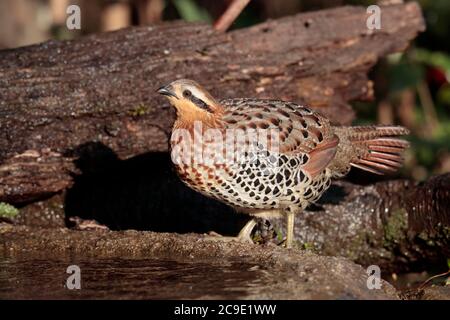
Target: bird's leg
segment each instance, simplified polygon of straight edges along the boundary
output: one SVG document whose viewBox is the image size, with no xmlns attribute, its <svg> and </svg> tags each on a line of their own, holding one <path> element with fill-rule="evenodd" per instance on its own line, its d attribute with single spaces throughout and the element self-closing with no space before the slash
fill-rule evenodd
<svg viewBox="0 0 450 320">
<path fill-rule="evenodd" d="M 210 233 L 208 237 L 206 237 L 207 240 L 224 241 L 236 241 L 248 243 L 253 243 L 253 241 L 251 237 L 251 234 L 253 230 L 257 223 L 255 219 L 254 218 L 250 220 L 249 220 L 241 230 L 238 235 L 239 236 L 233 237 L 227 236 L 223 236 L 217 233 Z"/>
<path fill-rule="evenodd" d="M 287 215 L 287 224 L 286 243 L 286 248 L 292 248 L 294 236 L 294 225 L 295 213 L 292 211 L 288 211 L 286 215 Z"/>
</svg>

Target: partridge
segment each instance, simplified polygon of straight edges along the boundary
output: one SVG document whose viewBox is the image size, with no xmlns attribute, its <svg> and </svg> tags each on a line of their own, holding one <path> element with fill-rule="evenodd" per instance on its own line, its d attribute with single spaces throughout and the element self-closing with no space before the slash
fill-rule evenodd
<svg viewBox="0 0 450 320">
<path fill-rule="evenodd" d="M 265 218 L 283 215 L 287 218 L 286 248 L 293 245 L 294 218 L 308 206 L 318 200 L 331 184 L 331 179 L 345 176 L 352 166 L 376 174 L 383 174 L 396 171 L 402 165 L 402 151 L 408 147 L 408 142 L 397 137 L 408 134 L 408 130 L 400 126 L 333 126 L 324 115 L 292 102 L 249 98 L 229 99 L 218 101 L 196 82 L 186 79 L 181 79 L 159 88 L 157 92 L 167 97 L 176 110 L 177 117 L 172 130 L 171 145 L 171 155 L 177 172 L 182 181 L 194 190 L 232 206 L 238 211 L 252 216 Z M 239 240 L 248 241 L 256 222 L 252 218 L 237 236 Z"/>
</svg>

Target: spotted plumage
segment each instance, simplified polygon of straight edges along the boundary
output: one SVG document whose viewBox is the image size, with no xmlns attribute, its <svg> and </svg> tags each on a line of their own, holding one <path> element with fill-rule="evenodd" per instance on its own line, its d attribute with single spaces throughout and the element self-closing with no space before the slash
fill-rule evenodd
<svg viewBox="0 0 450 320">
<path fill-rule="evenodd" d="M 353 166 L 379 174 L 397 169 L 401 163 L 401 152 L 408 145 L 405 141 L 390 137 L 404 134 L 408 131 L 401 127 L 336 127 L 331 125 L 328 119 L 306 107 L 294 103 L 277 100 L 245 99 L 232 99 L 217 101 L 205 90 L 192 80 L 178 80 L 158 90 L 168 97 L 177 110 L 177 116 L 171 140 L 172 156 L 177 171 L 182 181 L 192 188 L 205 195 L 226 203 L 240 211 L 255 215 L 287 214 L 288 218 L 287 246 L 292 244 L 293 217 L 309 205 L 317 201 L 329 186 L 332 178 L 344 176 Z M 202 137 L 194 143 L 185 136 L 192 137 Z M 233 150 L 231 157 L 228 157 L 227 150 Z"/>
</svg>

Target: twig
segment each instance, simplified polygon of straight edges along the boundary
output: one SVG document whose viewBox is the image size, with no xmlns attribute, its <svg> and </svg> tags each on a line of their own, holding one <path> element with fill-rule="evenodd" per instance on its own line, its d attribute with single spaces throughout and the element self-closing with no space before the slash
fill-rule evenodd
<svg viewBox="0 0 450 320">
<path fill-rule="evenodd" d="M 214 25 L 214 29 L 221 32 L 225 32 L 232 24 L 246 6 L 250 1 L 251 0 L 233 0 L 233 1 L 227 9 L 217 21 L 216 21 Z"/>
<path fill-rule="evenodd" d="M 427 129 L 426 133 L 427 131 L 431 135 L 434 133 L 438 125 L 438 119 L 435 106 L 428 87 L 426 83 L 422 81 L 417 85 L 417 89 L 418 95 L 422 105 L 424 112 Z"/>
<path fill-rule="evenodd" d="M 425 286 L 431 281 L 437 278 L 442 277 L 448 275 L 450 275 L 450 270 L 448 271 L 447 272 L 436 275 L 429 278 L 423 283 L 419 286 L 418 291 L 424 289 Z"/>
</svg>

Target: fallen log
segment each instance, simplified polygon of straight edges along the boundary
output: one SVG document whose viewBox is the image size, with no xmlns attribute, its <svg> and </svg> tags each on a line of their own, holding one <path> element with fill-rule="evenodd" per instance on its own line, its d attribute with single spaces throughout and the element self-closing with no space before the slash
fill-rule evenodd
<svg viewBox="0 0 450 320">
<path fill-rule="evenodd" d="M 155 26 L 131 28 L 114 32 L 93 35 L 72 41 L 51 41 L 34 46 L 0 51 L 0 201 L 21 204 L 44 198 L 73 186 L 75 176 L 84 170 L 77 165 L 77 159 L 90 153 L 87 157 L 93 159 L 108 157 L 124 160 L 143 153 L 167 151 L 168 137 L 174 114 L 165 100 L 154 93 L 155 88 L 180 77 L 193 78 L 201 83 L 216 96 L 223 98 L 249 96 L 279 98 L 299 102 L 320 110 L 336 123 L 349 124 L 354 116 L 348 101 L 372 99 L 372 82 L 367 79 L 367 72 L 379 59 L 387 54 L 404 50 L 415 36 L 424 29 L 424 23 L 419 6 L 415 3 L 384 6 L 381 30 L 369 30 L 366 25 L 366 8 L 350 6 L 295 15 L 224 34 L 216 32 L 208 25 L 179 22 L 170 22 Z"/>
</svg>

